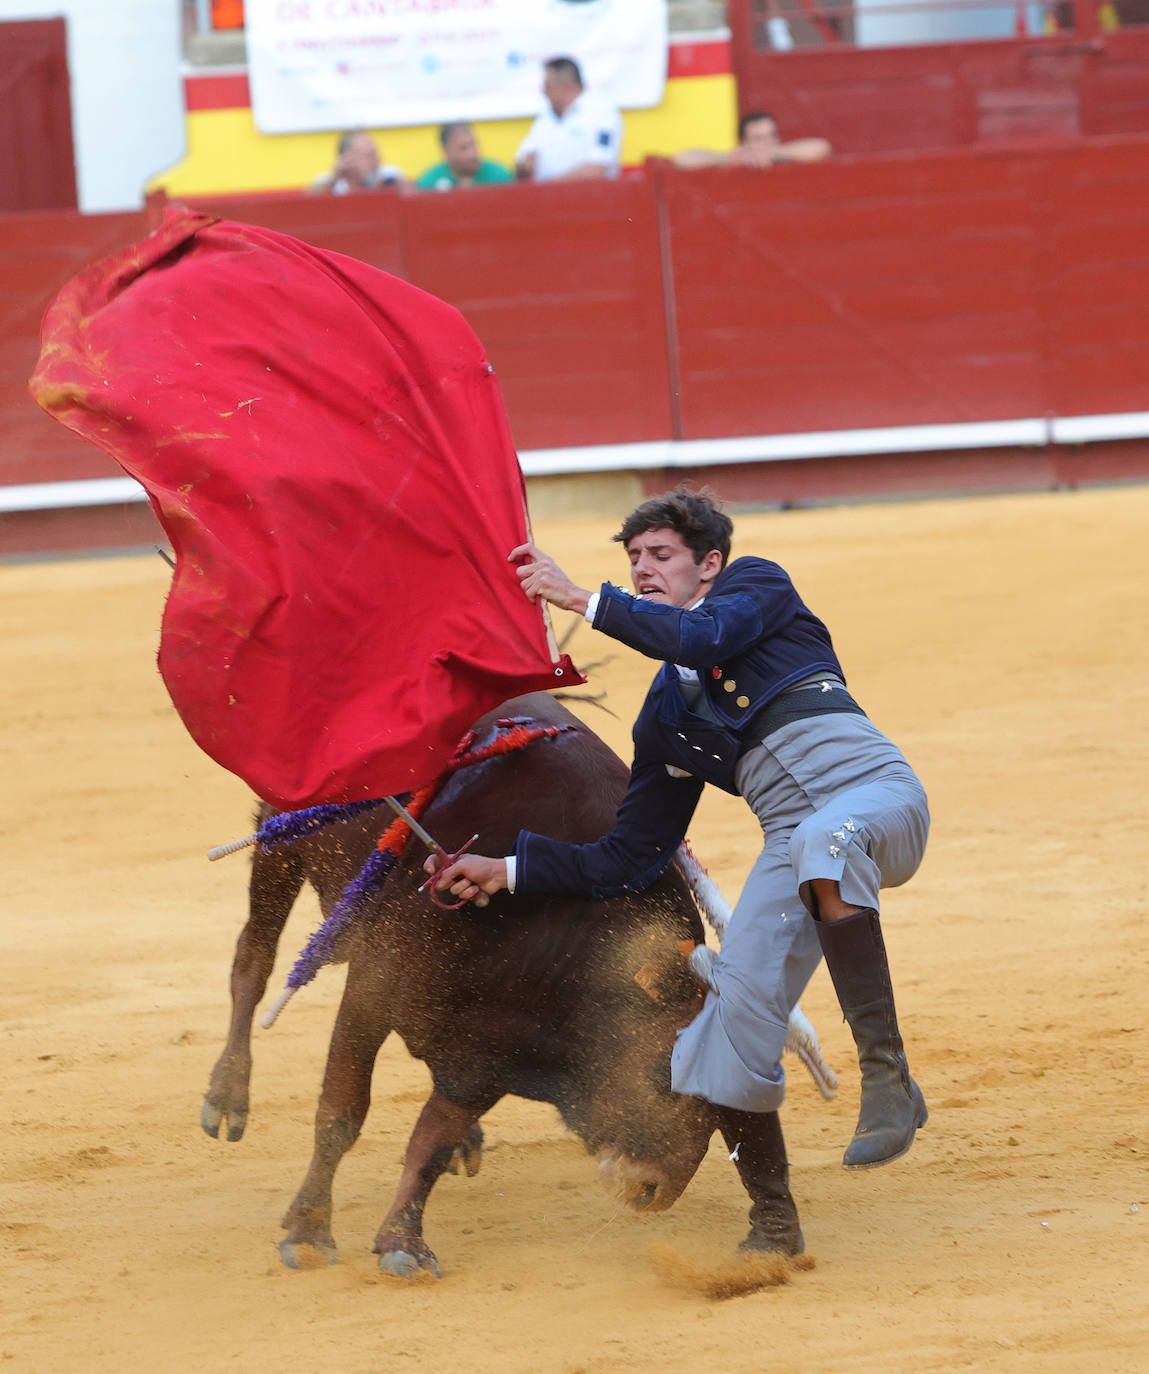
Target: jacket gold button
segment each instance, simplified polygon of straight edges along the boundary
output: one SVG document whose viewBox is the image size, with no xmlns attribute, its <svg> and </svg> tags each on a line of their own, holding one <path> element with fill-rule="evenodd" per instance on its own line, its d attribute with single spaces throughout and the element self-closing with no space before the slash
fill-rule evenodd
<svg viewBox="0 0 1149 1374">
<path fill-rule="evenodd" d="M 736 698 L 736 705 L 739 707 L 744 709 L 750 705 L 750 698 L 744 695 L 742 695 Z"/>
<path fill-rule="evenodd" d="M 736 691 L 736 681 L 727 679 L 723 684 L 724 689 L 727 693 Z"/>
</svg>

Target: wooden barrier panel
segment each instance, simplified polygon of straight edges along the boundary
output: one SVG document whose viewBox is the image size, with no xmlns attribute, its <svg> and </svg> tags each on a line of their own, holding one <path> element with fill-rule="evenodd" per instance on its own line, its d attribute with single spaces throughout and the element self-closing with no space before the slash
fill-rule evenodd
<svg viewBox="0 0 1149 1374">
<path fill-rule="evenodd" d="M 0 485 L 122 475 L 113 461 L 41 412 L 28 397 L 27 384 L 39 354 L 39 329 L 44 312 L 61 285 L 83 267 L 142 236 L 146 229 L 143 213 L 86 216 L 73 212 L 37 212 L 0 216 Z"/>
<path fill-rule="evenodd" d="M 75 209 L 77 202 L 75 159 L 65 20 L 61 17 L 19 22 L 0 18 L 0 211 L 11 212 Z"/>
<path fill-rule="evenodd" d="M 456 305 L 475 328 L 496 367 L 519 449 L 581 449 L 644 442 L 648 450 L 576 456 L 570 470 L 629 465 L 654 470 L 672 462 L 754 461 L 760 436 L 831 435 L 820 449 L 787 440 L 772 456 L 783 459 L 874 454 L 872 430 L 902 429 L 886 450 L 961 449 L 981 443 L 1045 446 L 1145 436 L 1149 409 L 1149 137 L 1122 137 L 1034 149 L 902 154 L 758 171 L 735 168 L 682 172 L 660 163 L 614 182 L 496 187 L 440 194 L 347 197 L 270 196 L 202 203 L 207 210 L 276 227 L 397 273 Z M 146 215 L 83 216 L 61 212 L 0 217 L 0 485 L 117 476 L 114 463 L 39 413 L 26 394 L 43 310 L 61 283 L 87 263 L 143 235 Z M 745 452 L 669 452 L 670 443 L 746 438 Z M 1022 421 L 1021 428 L 973 436 L 962 425 Z M 942 439 L 911 427 L 954 426 Z M 912 463 L 897 460 L 899 487 Z M 1052 471 L 1052 454 L 1029 470 Z M 1113 471 L 1134 471 L 1127 454 Z"/>
<path fill-rule="evenodd" d="M 738 169 L 664 173 L 677 320 L 683 437 L 865 428 L 1043 415 L 1048 406 L 1035 297 L 1035 244 L 1028 163 L 964 156 L 778 168 L 767 173 Z"/>
<path fill-rule="evenodd" d="M 398 276 L 407 277 L 403 246 L 402 202 L 397 191 L 382 190 L 367 195 L 337 196 L 295 194 L 260 195 L 193 199 L 186 202 L 190 207 L 222 218 L 259 225 L 291 235 L 324 250 L 343 253 Z M 159 196 L 152 203 L 152 218 L 154 223 L 163 209 L 165 197 Z"/>
<path fill-rule="evenodd" d="M 688 173 L 661 168 L 676 322 L 675 352 L 684 439 L 1149 410 L 1141 363 L 1149 338 L 1149 141 L 1108 140 L 1047 153 L 964 152 L 843 161 L 760 172 L 729 168 Z"/>
<path fill-rule="evenodd" d="M 784 138 L 827 137 L 840 155 L 982 146 L 1028 138 L 1099 136 L 1149 132 L 1149 23 L 1108 33 L 1097 31 L 1097 4 L 1088 0 L 1078 6 L 1077 30 L 981 40 L 856 47 L 847 42 L 775 52 L 762 42 L 763 0 L 730 0 L 728 7 L 740 110 L 767 109 L 777 118 Z M 1016 19 L 1025 24 L 1034 8 L 1019 5 Z M 798 5 L 784 2 L 779 8 L 793 11 Z"/>
<path fill-rule="evenodd" d="M 500 380 L 517 446 L 526 450 L 672 438 L 665 310 L 654 180 L 645 175 L 615 181 L 477 188 L 464 192 L 422 195 L 403 201 L 409 280 L 458 307 L 481 338 Z"/>
<path fill-rule="evenodd" d="M 1050 377 L 1051 412 L 1060 415 L 1100 415 L 1149 411 L 1149 140 L 1125 140 L 1071 149 L 1047 159 L 1041 189 L 1041 283 L 1036 300 L 1046 328 L 1044 353 Z"/>
</svg>

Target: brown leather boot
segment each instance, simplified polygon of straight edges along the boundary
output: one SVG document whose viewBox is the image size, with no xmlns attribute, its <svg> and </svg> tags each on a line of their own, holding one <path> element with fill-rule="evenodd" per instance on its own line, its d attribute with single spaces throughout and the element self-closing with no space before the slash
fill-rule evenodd
<svg viewBox="0 0 1149 1374">
<path fill-rule="evenodd" d="M 790 1256 L 803 1253 L 805 1248 L 796 1206 L 789 1190 L 789 1172 L 778 1112 L 761 1113 L 741 1111 L 724 1107 L 719 1109 L 720 1131 L 752 1203 L 749 1216 L 752 1227 L 738 1249 L 750 1252 L 776 1252 Z"/>
<path fill-rule="evenodd" d="M 917 1129 L 929 1118 L 922 1093 L 910 1075 L 898 1026 L 886 953 L 877 912 L 868 907 L 836 921 L 815 921 L 824 956 L 843 1012 L 856 1043 L 862 1075 L 860 1112 L 855 1134 L 843 1157 L 843 1167 L 854 1169 L 873 1168 L 899 1158 L 910 1149 Z"/>
</svg>

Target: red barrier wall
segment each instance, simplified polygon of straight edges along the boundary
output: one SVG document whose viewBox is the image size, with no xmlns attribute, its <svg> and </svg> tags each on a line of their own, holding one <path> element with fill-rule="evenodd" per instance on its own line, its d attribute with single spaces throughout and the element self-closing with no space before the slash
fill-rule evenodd
<svg viewBox="0 0 1149 1374">
<path fill-rule="evenodd" d="M 1075 19 L 1059 4 L 1064 23 L 1077 23 L 1076 31 L 977 41 L 857 48 L 846 43 L 772 52 L 762 28 L 770 8 L 761 0 L 731 0 L 728 7 L 740 110 L 765 109 L 775 115 L 786 138 L 816 135 L 828 138 L 840 154 L 987 145 L 1029 137 L 1103 136 L 1149 132 L 1149 25 L 1105 33 L 1099 29 L 1096 0 L 1078 0 Z M 1018 6 L 1022 21 L 1033 11 Z M 796 2 L 779 6 L 790 11 L 800 8 Z"/>
<path fill-rule="evenodd" d="M 517 446 L 523 450 L 669 438 L 672 429 L 656 178 L 640 174 L 614 182 L 479 188 L 457 195 L 427 195 L 404 200 L 408 279 L 457 306 L 479 334 L 500 379 Z"/>
<path fill-rule="evenodd" d="M 141 237 L 147 231 L 144 213 L 86 216 L 73 212 L 48 211 L 0 216 L 0 484 L 53 481 L 120 474 L 115 464 L 92 446 L 78 439 L 35 407 L 27 393 L 27 382 L 39 355 L 39 328 L 44 311 L 61 284 L 90 262 Z"/>
<path fill-rule="evenodd" d="M 1149 410 L 1144 359 L 1149 337 L 1149 140 L 1114 140 L 1034 154 L 967 152 L 852 160 L 774 170 L 766 178 L 744 170 L 663 173 L 677 329 L 676 351 L 683 438 Z"/>
<path fill-rule="evenodd" d="M 404 246 L 404 211 L 398 191 L 382 190 L 371 195 L 335 197 L 294 194 L 257 195 L 196 199 L 193 208 L 221 217 L 260 225 L 297 237 L 318 248 L 352 256 L 398 276 L 408 278 Z M 162 194 L 152 201 L 151 222 L 157 223 L 166 199 Z"/>
<path fill-rule="evenodd" d="M 1048 408 L 1035 286 L 1036 243 L 1030 199 L 1035 163 L 964 156 L 786 168 L 765 184 L 745 172 L 666 173 L 666 191 L 678 326 L 678 357 L 684 437 L 802 431 L 1044 415 Z"/>
<path fill-rule="evenodd" d="M 1042 318 L 1051 403 L 1057 415 L 1149 411 L 1149 140 L 1117 142 L 1073 149 L 1051 160 L 1041 182 L 1042 201 L 1037 208 L 1041 254 L 1040 286 L 1035 298 Z"/>
<path fill-rule="evenodd" d="M 1149 411 L 1145 359 L 1149 345 L 1149 138 L 1086 141 L 1044 151 L 969 151 L 836 160 L 815 166 L 683 173 L 659 163 L 614 182 L 574 186 L 479 188 L 462 194 L 346 198 L 256 197 L 204 207 L 271 225 L 396 271 L 457 305 L 477 329 L 499 373 L 517 443 L 523 449 L 969 421 Z M 0 483 L 112 475 L 113 464 L 40 414 L 25 393 L 43 308 L 58 285 L 86 262 L 141 235 L 146 217 L 53 214 L 0 217 Z"/>
</svg>

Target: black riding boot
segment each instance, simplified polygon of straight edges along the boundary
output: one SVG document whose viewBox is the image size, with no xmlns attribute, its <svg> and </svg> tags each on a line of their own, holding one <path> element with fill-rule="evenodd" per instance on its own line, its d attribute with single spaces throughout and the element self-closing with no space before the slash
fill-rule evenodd
<svg viewBox="0 0 1149 1374">
<path fill-rule="evenodd" d="M 796 1207 L 788 1187 L 789 1173 L 778 1112 L 747 1112 L 724 1107 L 719 1109 L 719 1124 L 722 1136 L 752 1203 L 749 1214 L 752 1227 L 738 1249 L 753 1252 L 778 1252 L 789 1256 L 801 1254 L 805 1248 Z"/>
<path fill-rule="evenodd" d="M 867 907 L 841 920 L 816 920 L 822 950 L 843 1012 L 857 1046 L 862 1077 L 860 1112 L 855 1134 L 844 1155 L 843 1166 L 854 1169 L 874 1167 L 899 1158 L 911 1148 L 917 1128 L 925 1124 L 928 1115 L 923 1095 L 910 1075 L 898 1026 L 885 948 L 876 910 Z"/>
</svg>

